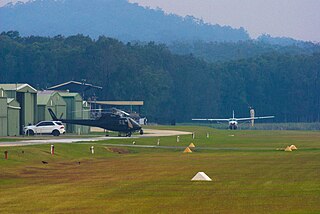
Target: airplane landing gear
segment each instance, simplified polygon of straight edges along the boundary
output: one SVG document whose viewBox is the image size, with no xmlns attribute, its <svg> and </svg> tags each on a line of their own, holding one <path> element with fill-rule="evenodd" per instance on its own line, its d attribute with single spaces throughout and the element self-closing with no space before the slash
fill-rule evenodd
<svg viewBox="0 0 320 214">
<path fill-rule="evenodd" d="M 236 130 L 237 128 L 237 126 L 231 126 L 230 124 L 229 129 L 232 130 Z"/>
</svg>

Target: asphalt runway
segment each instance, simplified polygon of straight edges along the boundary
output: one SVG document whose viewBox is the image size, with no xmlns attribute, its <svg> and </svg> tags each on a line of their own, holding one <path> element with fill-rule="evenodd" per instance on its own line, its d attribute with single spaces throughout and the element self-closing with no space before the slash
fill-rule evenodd
<svg viewBox="0 0 320 214">
<path fill-rule="evenodd" d="M 95 142 L 104 140 L 117 139 L 127 139 L 130 137 L 99 137 L 85 138 L 81 138 L 81 136 L 78 137 L 80 138 L 65 138 L 62 136 L 58 136 L 60 137 L 54 137 L 46 139 L 32 139 L 16 141 L 0 142 L 0 147 L 22 146 L 33 145 L 45 144 L 62 143 L 70 143 L 89 142 Z M 190 135 L 193 133 L 189 132 L 167 130 L 145 129 L 144 130 L 145 134 L 143 135 L 135 135 L 129 138 L 132 139 L 150 137 L 158 137 L 169 136 L 186 135 Z"/>
<path fill-rule="evenodd" d="M 192 133 L 188 132 L 168 130 L 144 129 L 145 135 L 135 135 L 131 137 L 103 137 L 81 138 L 81 136 L 78 138 L 63 138 L 63 136 L 58 137 L 54 137 L 46 139 L 40 139 L 26 140 L 11 142 L 13 141 L 4 142 L 0 142 L 0 147 L 24 146 L 33 145 L 47 144 L 62 143 L 72 143 L 87 144 L 91 144 L 89 145 L 95 144 L 99 141 L 109 140 L 114 139 L 134 139 L 152 137 L 174 136 L 183 135 L 192 135 Z M 114 144 L 103 143 L 99 145 L 118 147 L 144 148 L 164 149 L 183 150 L 187 147 L 185 146 L 172 146 L 150 145 Z M 276 150 L 273 148 L 224 148 L 202 147 L 195 147 L 192 151 L 203 150 L 228 151 L 267 151 Z"/>
</svg>

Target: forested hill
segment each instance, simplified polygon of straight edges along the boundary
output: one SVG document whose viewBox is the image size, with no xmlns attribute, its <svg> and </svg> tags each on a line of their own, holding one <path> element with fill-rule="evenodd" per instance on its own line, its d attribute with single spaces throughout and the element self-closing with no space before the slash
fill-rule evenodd
<svg viewBox="0 0 320 214">
<path fill-rule="evenodd" d="M 205 60 L 209 62 L 224 61 L 237 60 L 255 57 L 262 55 L 271 53 L 275 52 L 283 54 L 302 55 L 311 55 L 314 53 L 320 52 L 320 45 L 309 42 L 289 43 L 287 45 L 269 44 L 272 42 L 261 40 L 246 40 L 248 41 L 228 42 L 207 42 L 201 41 L 185 42 L 177 41 L 172 43 L 168 45 L 169 49 L 174 53 L 182 55 L 192 54 L 195 56 Z"/>
<path fill-rule="evenodd" d="M 142 45 L 131 43 L 125 44 L 117 40 L 102 36 L 95 40 L 81 35 L 66 37 L 57 36 L 53 38 L 43 37 L 20 37 L 17 32 L 1 33 L 0 40 L 0 83 L 7 83 L 28 82 L 39 89 L 70 80 L 77 80 L 86 79 L 90 82 L 104 87 L 102 92 L 98 95 L 99 99 L 120 100 L 145 100 L 144 111 L 151 121 L 160 122 L 169 122 L 174 119 L 178 122 L 189 122 L 192 117 L 229 117 L 234 108 L 238 116 L 248 116 L 248 106 L 255 107 L 257 114 L 276 114 L 276 121 L 319 121 L 320 115 L 320 54 L 298 55 L 274 52 L 242 60 L 211 64 L 189 55 L 184 56 L 172 54 L 166 46 L 153 43 Z"/>
<path fill-rule="evenodd" d="M 190 16 L 184 17 L 171 14 L 166 14 L 161 10 L 155 10 L 142 7 L 137 4 L 130 3 L 126 0 L 35 0 L 25 3 L 19 3 L 15 5 L 10 4 L 0 8 L 0 32 L 12 30 L 18 31 L 23 35 L 27 36 L 34 35 L 39 36 L 72 35 L 79 34 L 88 35 L 92 38 L 97 38 L 101 35 L 119 39 L 123 41 L 131 41 L 135 40 L 144 41 L 154 41 L 167 43 L 173 41 L 191 41 L 195 40 L 212 41 L 233 41 L 246 40 L 250 39 L 248 34 L 243 28 L 235 29 L 228 26 L 224 26 L 207 24 L 202 21 Z"/>
</svg>

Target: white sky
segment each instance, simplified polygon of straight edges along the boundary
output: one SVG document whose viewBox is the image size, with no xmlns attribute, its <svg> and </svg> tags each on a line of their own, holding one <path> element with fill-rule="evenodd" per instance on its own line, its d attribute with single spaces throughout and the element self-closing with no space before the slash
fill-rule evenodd
<svg viewBox="0 0 320 214">
<path fill-rule="evenodd" d="M 168 13 L 174 13 L 183 16 L 188 15 L 192 15 L 198 18 L 202 18 L 206 22 L 223 25 L 227 25 L 238 28 L 243 27 L 247 30 L 250 36 L 254 38 L 264 33 L 267 33 L 273 36 L 282 36 L 291 37 L 296 39 L 320 42 L 320 0 L 128 0 L 131 2 L 135 2 L 144 6 L 148 6 L 152 8 L 161 8 Z M 0 6 L 1 6 L 12 0 L 0 0 Z"/>
</svg>

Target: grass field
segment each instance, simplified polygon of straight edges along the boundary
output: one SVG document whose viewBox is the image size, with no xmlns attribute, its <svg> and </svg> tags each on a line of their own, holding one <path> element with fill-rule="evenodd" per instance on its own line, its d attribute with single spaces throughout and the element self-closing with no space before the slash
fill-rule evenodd
<svg viewBox="0 0 320 214">
<path fill-rule="evenodd" d="M 0 187 L 1 191 L 0 202 L 0 213 L 320 213 L 320 133 L 303 131 L 238 131 L 217 130 L 204 127 L 158 127 L 160 129 L 172 129 L 195 132 L 195 140 L 190 135 L 180 136 L 180 142 L 176 143 L 176 137 L 160 137 L 160 146 L 187 146 L 192 142 L 197 146 L 192 154 L 184 154 L 181 149 L 139 148 L 110 146 L 106 149 L 105 143 L 120 144 L 132 144 L 133 139 L 117 140 L 109 140 L 95 144 L 95 155 L 90 154 L 89 148 L 92 144 L 55 144 L 56 155 L 50 156 L 50 145 L 43 145 L 20 147 L 0 148 Z M 203 171 L 214 181 L 210 182 L 190 182 L 191 178 L 199 171 Z M 134 139 L 137 145 L 156 145 L 158 138 Z M 276 148 L 282 148 L 293 143 L 299 150 L 291 152 L 277 151 Z M 6 149 L 9 153 L 9 160 L 3 160 L 3 154 Z M 41 164 L 44 159 L 49 164 Z M 210 138 L 205 138 L 208 131 Z M 197 149 L 198 146 L 207 149 Z"/>
</svg>

